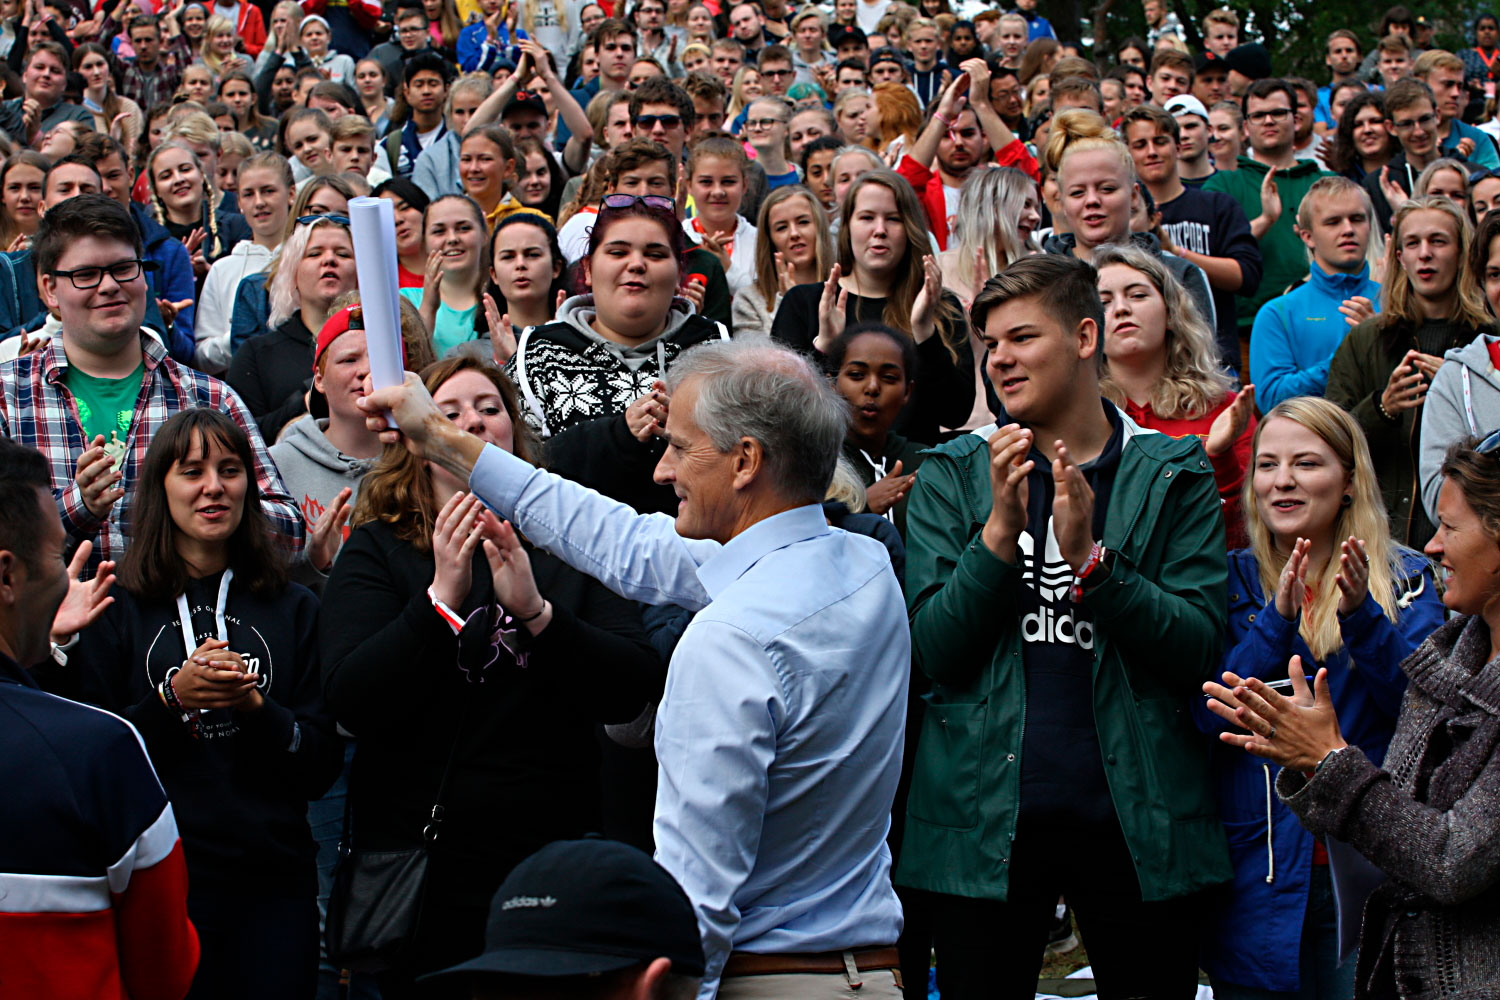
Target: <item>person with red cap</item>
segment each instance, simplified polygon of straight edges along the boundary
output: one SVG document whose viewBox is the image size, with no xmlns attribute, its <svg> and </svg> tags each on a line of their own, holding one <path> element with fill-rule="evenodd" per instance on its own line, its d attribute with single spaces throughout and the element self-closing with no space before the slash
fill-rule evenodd
<svg viewBox="0 0 1500 1000">
<path fill-rule="evenodd" d="M 327 417 L 306 416 L 291 423 L 270 452 L 306 522 L 309 540 L 305 553 L 313 574 L 298 574 L 319 591 L 347 533 L 346 526 L 361 480 L 382 451 L 378 436 L 368 431 L 355 401 L 363 392 L 363 380 L 370 370 L 362 314 L 357 303 L 335 311 L 318 333 L 312 368 L 312 394 L 325 402 Z"/>
</svg>

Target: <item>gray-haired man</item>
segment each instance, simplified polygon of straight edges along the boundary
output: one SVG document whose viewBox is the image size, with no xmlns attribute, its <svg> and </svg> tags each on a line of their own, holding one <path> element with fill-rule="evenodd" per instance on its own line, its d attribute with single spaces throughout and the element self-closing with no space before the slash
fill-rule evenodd
<svg viewBox="0 0 1500 1000">
<path fill-rule="evenodd" d="M 842 403 L 808 361 L 790 351 L 764 345 L 720 341 L 684 352 L 670 373 L 666 451 L 654 475 L 680 497 L 679 516 L 644 515 L 484 444 L 446 421 L 415 377 L 365 397 L 372 429 L 470 482 L 473 491 L 541 546 L 628 598 L 654 604 L 674 603 L 697 612 L 675 651 L 656 726 L 659 785 L 654 829 L 658 861 L 684 886 L 697 914 L 706 960 L 701 997 L 809 997 L 856 986 L 863 997 L 898 997 L 896 941 L 903 917 L 890 882 L 889 813 L 899 774 L 910 650 L 901 591 L 880 544 L 827 526 L 820 504 L 837 460 L 848 416 Z M 402 432 L 385 431 L 381 410 L 392 413 Z"/>
</svg>

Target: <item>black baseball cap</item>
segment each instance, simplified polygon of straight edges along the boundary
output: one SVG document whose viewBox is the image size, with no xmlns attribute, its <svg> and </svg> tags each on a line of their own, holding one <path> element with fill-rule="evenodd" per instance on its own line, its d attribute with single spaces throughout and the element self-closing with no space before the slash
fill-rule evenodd
<svg viewBox="0 0 1500 1000">
<path fill-rule="evenodd" d="M 878 64 L 890 62 L 905 67 L 906 63 L 903 57 L 896 49 L 889 47 L 884 47 L 874 51 L 871 55 L 869 65 L 872 70 Z"/>
<path fill-rule="evenodd" d="M 469 961 L 419 978 L 423 981 L 488 973 L 540 977 L 582 976 L 609 972 L 666 957 L 672 961 L 672 971 L 687 976 L 701 976 L 706 966 L 695 914 L 685 893 L 669 873 L 639 849 L 619 842 L 593 838 L 551 843 L 516 866 L 492 898 L 483 954 Z"/>
<path fill-rule="evenodd" d="M 837 26 L 830 30 L 828 40 L 831 47 L 836 50 L 845 42 L 853 42 L 868 46 L 868 39 L 866 34 L 859 26 L 843 25 Z"/>
<path fill-rule="evenodd" d="M 1229 68 L 1224 58 L 1211 51 L 1199 52 L 1194 58 L 1195 68 L 1195 74 L 1201 74 L 1206 70 L 1212 72 L 1227 73 Z"/>
</svg>

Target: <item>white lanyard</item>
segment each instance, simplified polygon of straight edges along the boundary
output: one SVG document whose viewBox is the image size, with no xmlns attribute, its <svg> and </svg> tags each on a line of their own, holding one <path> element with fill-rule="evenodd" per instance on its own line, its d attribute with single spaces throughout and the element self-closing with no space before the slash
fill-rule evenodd
<svg viewBox="0 0 1500 1000">
<path fill-rule="evenodd" d="M 219 640 L 227 642 L 226 608 L 229 589 L 234 570 L 226 568 L 222 577 L 218 595 L 215 616 L 217 632 L 216 636 Z M 177 596 L 177 603 L 186 656 L 190 658 L 198 645 L 195 639 L 195 634 L 192 626 L 190 610 L 185 593 Z"/>
</svg>

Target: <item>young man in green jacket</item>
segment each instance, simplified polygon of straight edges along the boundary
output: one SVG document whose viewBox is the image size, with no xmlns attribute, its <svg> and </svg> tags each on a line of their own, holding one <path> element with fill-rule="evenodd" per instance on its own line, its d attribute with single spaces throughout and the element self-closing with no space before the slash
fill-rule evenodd
<svg viewBox="0 0 1500 1000">
<path fill-rule="evenodd" d="M 973 304 L 972 319 L 987 345 L 987 370 L 1003 406 L 999 424 L 956 439 L 930 452 L 909 503 L 907 591 L 915 662 L 934 682 L 916 756 L 897 883 L 934 893 L 935 935 L 945 1000 L 1033 996 L 1054 904 L 1063 893 L 1078 916 L 1102 995 L 1192 997 L 1198 968 L 1193 948 L 1160 945 L 1194 940 L 1198 893 L 1232 876 L 1208 772 L 1209 741 L 1195 729 L 1189 709 L 1218 667 L 1227 613 L 1224 529 L 1211 468 L 1199 443 L 1141 429 L 1098 393 L 1103 316 L 1094 268 L 1069 254 L 1023 258 L 986 283 Z"/>
<path fill-rule="evenodd" d="M 1307 255 L 1294 226 L 1300 202 L 1317 178 L 1328 175 L 1313 161 L 1294 158 L 1295 120 L 1299 93 L 1285 81 L 1273 78 L 1254 82 L 1241 100 L 1250 153 L 1239 157 L 1237 170 L 1221 170 L 1204 183 L 1204 190 L 1224 192 L 1240 203 L 1258 242 L 1264 264 L 1262 279 L 1254 296 L 1236 298 L 1238 324 L 1242 340 L 1248 342 L 1254 318 L 1261 305 L 1284 294 L 1289 287 L 1307 276 Z"/>
</svg>

